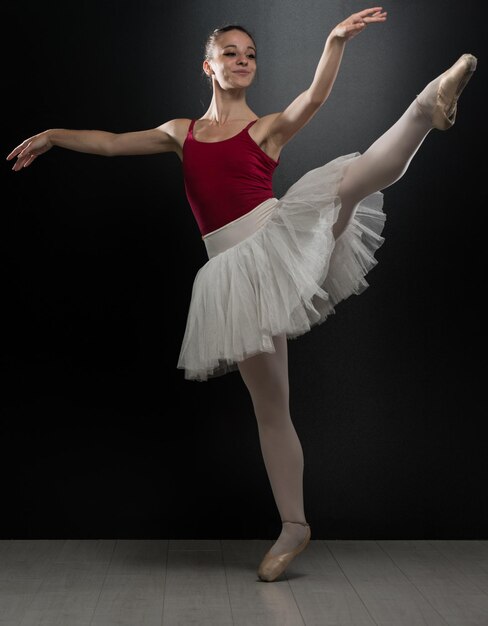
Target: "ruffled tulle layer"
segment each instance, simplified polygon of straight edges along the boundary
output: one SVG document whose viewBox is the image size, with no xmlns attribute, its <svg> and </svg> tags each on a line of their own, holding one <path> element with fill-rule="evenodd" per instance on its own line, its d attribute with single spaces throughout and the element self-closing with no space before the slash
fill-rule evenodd
<svg viewBox="0 0 488 626">
<path fill-rule="evenodd" d="M 361 201 L 347 227 L 335 242 L 332 229 L 342 204 L 337 192 L 348 164 L 361 153 L 357 152 L 342 156 L 304 174 L 277 202 L 270 216 L 261 228 L 232 247 L 213 257 L 198 271 L 194 281 L 186 328 L 177 367 L 185 370 L 185 378 L 202 381 L 237 369 L 237 362 L 261 352 L 275 352 L 272 336 L 284 333 L 290 338 L 296 338 L 322 322 L 333 312 L 336 304 L 353 294 L 360 294 L 368 285 L 364 277 L 377 263 L 374 254 L 385 240 L 381 235 L 384 226 L 383 193 L 375 192 Z"/>
</svg>

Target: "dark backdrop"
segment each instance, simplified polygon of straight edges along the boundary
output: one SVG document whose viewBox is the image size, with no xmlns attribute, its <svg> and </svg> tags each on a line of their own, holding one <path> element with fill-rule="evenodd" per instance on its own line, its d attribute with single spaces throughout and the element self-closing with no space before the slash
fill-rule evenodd
<svg viewBox="0 0 488 626">
<path fill-rule="evenodd" d="M 237 372 L 202 383 L 187 381 L 176 367 L 194 275 L 208 259 L 185 195 L 180 161 L 175 154 L 109 158 L 54 149 L 19 174 L 6 161 L 2 173 L 2 449 L 2 511 L 0 531 L 3 538 L 196 537 L 275 537 L 280 523 L 262 460 L 251 401 Z M 339 76 L 327 104 L 284 150 L 274 181 L 278 198 L 303 173 L 340 155 L 364 150 L 401 115 L 421 88 L 467 51 L 479 56 L 478 70 L 461 98 L 456 124 L 447 132 L 432 131 L 400 181 L 385 191 L 386 242 L 377 255 L 379 264 L 369 275 L 370 289 L 338 306 L 336 315 L 289 345 L 292 416 L 304 448 L 306 514 L 317 538 L 486 538 L 486 416 L 482 409 L 483 334 L 481 299 L 485 276 L 480 237 L 486 210 L 485 142 L 486 38 L 479 1 L 384 1 L 388 22 L 373 26 L 347 44 Z M 354 1 L 264 0 L 200 2 L 196 0 L 115 2 L 9 2 L 4 8 L 4 156 L 24 138 L 48 128 L 102 129 L 115 132 L 152 128 L 174 117 L 199 117 L 206 111 L 211 96 L 201 73 L 203 41 L 211 29 L 228 21 L 240 22 L 254 33 L 259 49 L 259 76 L 247 99 L 257 116 L 283 109 L 312 79 L 328 33 L 335 24 L 368 4 Z"/>
</svg>

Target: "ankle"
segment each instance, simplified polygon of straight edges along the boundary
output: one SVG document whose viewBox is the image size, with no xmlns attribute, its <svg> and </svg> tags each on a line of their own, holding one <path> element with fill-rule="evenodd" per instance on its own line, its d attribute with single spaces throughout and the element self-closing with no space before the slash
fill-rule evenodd
<svg viewBox="0 0 488 626">
<path fill-rule="evenodd" d="M 426 121 L 431 126 L 433 126 L 432 121 L 432 114 L 430 110 L 421 102 L 417 96 L 414 100 L 414 105 L 411 110 L 418 120 Z"/>
</svg>

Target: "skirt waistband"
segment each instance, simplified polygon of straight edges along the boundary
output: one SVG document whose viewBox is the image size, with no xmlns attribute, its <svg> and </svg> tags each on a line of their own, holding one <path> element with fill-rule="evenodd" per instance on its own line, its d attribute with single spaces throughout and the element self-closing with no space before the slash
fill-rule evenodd
<svg viewBox="0 0 488 626">
<path fill-rule="evenodd" d="M 202 237 L 205 244 L 209 259 L 239 243 L 254 233 L 265 224 L 279 199 L 274 197 L 266 200 L 247 213 L 240 217 L 209 233 Z"/>
</svg>

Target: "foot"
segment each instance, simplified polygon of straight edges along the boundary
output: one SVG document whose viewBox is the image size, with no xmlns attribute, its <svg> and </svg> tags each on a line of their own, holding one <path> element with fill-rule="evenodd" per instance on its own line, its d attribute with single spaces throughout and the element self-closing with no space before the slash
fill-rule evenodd
<svg viewBox="0 0 488 626">
<path fill-rule="evenodd" d="M 289 564 L 298 554 L 304 550 L 310 541 L 311 535 L 310 526 L 306 523 L 283 522 L 283 530 L 278 540 L 266 554 L 263 559 L 258 569 L 258 575 L 261 580 L 268 582 L 274 581 L 286 568 Z M 300 526 L 302 531 L 295 531 L 291 529 L 296 526 Z"/>
<path fill-rule="evenodd" d="M 287 522 L 283 522 L 281 534 L 271 548 L 269 552 L 273 555 L 277 555 L 287 553 L 293 550 L 303 541 L 307 534 L 308 528 L 301 523 Z"/>
<path fill-rule="evenodd" d="M 420 94 L 417 95 L 416 100 L 422 112 L 428 117 L 431 122 L 433 127 L 442 130 L 448 129 L 454 124 L 457 111 L 457 101 L 464 88 L 476 69 L 477 62 L 477 58 L 467 52 L 461 56 L 449 69 L 429 83 Z"/>
</svg>

